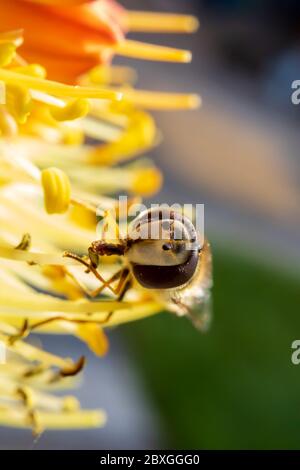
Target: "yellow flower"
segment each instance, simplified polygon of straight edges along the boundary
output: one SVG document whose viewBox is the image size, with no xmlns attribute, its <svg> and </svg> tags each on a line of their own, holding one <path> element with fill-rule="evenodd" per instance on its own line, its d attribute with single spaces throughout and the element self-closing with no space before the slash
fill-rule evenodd
<svg viewBox="0 0 300 470">
<path fill-rule="evenodd" d="M 94 353 L 101 357 L 107 352 L 108 342 L 103 328 L 153 315 L 162 310 L 162 305 L 139 290 L 131 289 L 126 300 L 116 300 L 108 280 L 116 271 L 119 261 L 115 256 L 101 259 L 101 272 L 86 273 L 78 263 L 64 255 L 66 250 L 84 255 L 96 237 L 97 213 L 108 219 L 118 203 L 114 196 L 124 192 L 129 194 L 128 205 L 138 202 L 141 196 L 149 196 L 158 190 L 162 182 L 161 172 L 146 158 L 141 158 L 138 163 L 130 160 L 157 145 L 159 138 L 155 123 L 147 109 L 182 109 L 198 107 L 199 99 L 196 95 L 160 93 L 133 89 L 131 82 L 135 74 L 130 68 L 110 66 L 110 60 L 114 53 L 150 59 L 185 61 L 190 59 L 189 52 L 125 40 L 126 30 L 184 32 L 196 29 L 197 21 L 189 16 L 166 15 L 158 16 L 150 13 L 128 12 L 115 3 L 103 0 L 91 2 L 71 0 L 62 3 L 54 0 L 0 0 L 0 83 L 4 98 L 0 106 L 0 341 L 7 349 L 7 364 L 0 366 L 0 424 L 12 426 L 29 427 L 40 433 L 44 428 L 87 427 L 103 425 L 106 419 L 103 410 L 83 411 L 74 396 L 58 397 L 50 392 L 73 386 L 84 364 L 83 358 L 74 361 L 56 356 L 26 342 L 26 338 L 32 331 L 73 334 L 83 340 Z M 100 287 L 104 290 L 92 301 L 89 294 Z"/>
</svg>

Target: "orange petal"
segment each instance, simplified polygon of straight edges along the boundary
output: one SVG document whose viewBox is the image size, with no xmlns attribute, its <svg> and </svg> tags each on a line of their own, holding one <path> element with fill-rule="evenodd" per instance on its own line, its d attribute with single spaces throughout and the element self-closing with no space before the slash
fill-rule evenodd
<svg viewBox="0 0 300 470">
<path fill-rule="evenodd" d="M 91 3 L 87 3 L 69 8 L 65 6 L 49 6 L 47 9 L 59 17 L 63 18 L 91 29 L 98 33 L 100 31 L 105 34 L 115 43 L 123 39 L 123 33 L 120 24 L 124 22 L 120 16 L 120 10 L 110 6 L 112 4 L 102 0 L 100 1 L 94 1 Z"/>
<path fill-rule="evenodd" d="M 83 74 L 100 63 L 106 63 L 109 59 L 108 52 L 102 50 L 103 56 L 100 52 L 98 56 L 90 56 L 78 58 L 71 58 L 67 56 L 63 56 L 52 54 L 44 54 L 43 52 L 36 49 L 34 50 L 27 48 L 25 44 L 22 48 L 22 55 L 31 63 L 38 63 L 43 65 L 47 71 L 47 78 L 58 81 L 62 81 L 69 84 L 75 84 L 77 77 Z"/>
<path fill-rule="evenodd" d="M 0 0 L 0 31 L 11 29 L 24 28 L 24 40 L 28 48 L 41 50 L 47 53 L 52 53 L 64 55 L 72 57 L 85 57 L 90 54 L 95 55 L 97 51 L 100 47 L 112 45 L 116 43 L 114 36 L 107 33 L 108 29 L 96 31 L 81 24 L 75 22 L 69 21 L 50 12 L 47 6 L 31 4 L 22 1 L 14 0 Z"/>
<path fill-rule="evenodd" d="M 20 0 L 30 3 L 34 3 L 46 5 L 57 5 L 61 4 L 61 0 Z M 94 0 L 62 0 L 64 1 L 64 5 L 76 5 L 84 3 L 88 3 Z"/>
</svg>

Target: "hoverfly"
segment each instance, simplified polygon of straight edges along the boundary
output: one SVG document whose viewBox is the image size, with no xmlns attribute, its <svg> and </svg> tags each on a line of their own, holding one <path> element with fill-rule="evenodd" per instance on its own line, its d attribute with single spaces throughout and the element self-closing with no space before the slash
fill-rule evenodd
<svg viewBox="0 0 300 470">
<path fill-rule="evenodd" d="M 200 247 L 200 237 L 190 219 L 175 210 L 156 208 L 143 211 L 133 221 L 127 236 L 114 242 L 109 242 L 104 239 L 94 241 L 89 248 L 89 262 L 69 252 L 64 255 L 75 259 L 85 265 L 103 284 L 92 293 L 93 297 L 99 295 L 105 287 L 110 287 L 118 300 L 122 300 L 129 288 L 133 286 L 143 289 L 150 290 L 154 297 L 165 306 L 166 310 L 173 312 L 179 316 L 187 316 L 198 329 L 206 330 L 210 319 L 210 304 L 212 281 L 212 260 L 209 242 L 205 241 Z M 122 268 L 107 281 L 103 280 L 97 270 L 100 256 L 110 256 L 118 255 L 123 257 L 124 262 Z M 109 285 L 118 280 L 117 288 L 113 289 Z M 114 312 L 110 312 L 104 323 L 112 316 Z"/>
</svg>

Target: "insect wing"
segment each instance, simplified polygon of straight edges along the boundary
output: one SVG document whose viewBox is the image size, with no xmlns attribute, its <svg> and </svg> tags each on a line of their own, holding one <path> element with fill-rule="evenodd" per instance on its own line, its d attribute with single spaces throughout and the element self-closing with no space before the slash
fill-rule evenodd
<svg viewBox="0 0 300 470">
<path fill-rule="evenodd" d="M 187 316 L 191 321 L 195 327 L 199 330 L 203 332 L 207 331 L 211 323 L 212 317 L 212 300 L 209 290 L 205 295 L 198 299 L 194 301 L 193 305 L 187 308 L 188 312 Z"/>
<path fill-rule="evenodd" d="M 196 328 L 201 331 L 207 331 L 210 325 L 212 318 L 212 298 L 211 294 L 212 282 L 212 259 L 210 246 L 207 240 L 205 240 L 201 253 L 201 266 L 189 291 L 190 295 L 186 292 L 186 303 L 187 316 L 188 316 Z"/>
</svg>

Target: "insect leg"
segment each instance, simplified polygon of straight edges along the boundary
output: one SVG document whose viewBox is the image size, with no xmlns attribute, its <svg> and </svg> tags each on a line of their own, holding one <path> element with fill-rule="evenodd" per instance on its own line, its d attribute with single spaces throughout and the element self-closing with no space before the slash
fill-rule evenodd
<svg viewBox="0 0 300 470">
<path fill-rule="evenodd" d="M 130 270 L 124 269 L 122 279 L 121 277 L 118 285 L 116 289 L 116 293 L 118 290 L 118 294 L 117 301 L 121 301 L 124 297 L 125 295 L 132 285 L 132 279 L 131 275 L 129 271 Z M 114 311 L 110 311 L 112 312 L 109 312 L 105 319 L 103 321 L 104 324 L 108 322 L 111 318 L 113 315 Z"/>
<path fill-rule="evenodd" d="M 70 271 L 66 270 L 66 274 L 71 278 L 84 293 L 87 296 L 93 298 L 97 297 L 104 289 L 105 288 L 107 288 L 111 290 L 111 292 L 115 294 L 115 289 L 111 287 L 111 283 L 112 283 L 120 278 L 121 274 L 122 274 L 123 268 L 122 269 L 118 271 L 114 274 L 106 281 L 103 281 L 102 285 L 97 288 L 96 289 L 91 291 L 73 275 Z"/>
<path fill-rule="evenodd" d="M 56 316 L 43 320 L 29 326 L 28 320 L 25 320 L 23 325 L 18 334 L 10 336 L 10 342 L 12 343 L 16 341 L 29 335 L 29 333 L 36 329 L 56 321 L 61 321 L 75 323 L 92 323 L 103 324 L 107 323 L 112 316 L 115 311 L 110 311 L 107 315 L 103 320 L 93 320 L 92 318 L 84 320 L 80 320 L 68 319 L 62 316 Z M 132 282 L 131 278 L 131 274 L 127 268 L 123 268 L 112 276 L 108 281 L 105 281 L 106 284 L 113 282 L 119 278 L 119 283 L 115 289 L 111 288 L 114 294 L 118 296 L 116 300 L 121 301 L 131 286 Z M 98 295 L 100 289 L 102 290 L 107 285 L 102 285 L 101 287 L 96 290 L 94 296 Z"/>
<path fill-rule="evenodd" d="M 29 326 L 28 321 L 29 320 L 25 319 L 22 326 L 18 332 L 9 336 L 9 344 L 12 345 L 18 340 L 25 338 L 29 333 Z"/>
<path fill-rule="evenodd" d="M 112 292 L 116 295 L 118 294 L 119 285 L 123 282 L 124 271 L 126 272 L 126 276 L 128 275 L 127 268 L 122 268 L 114 274 L 111 277 L 106 283 L 93 291 L 92 291 L 91 295 L 92 297 L 96 297 L 103 291 L 105 287 L 109 287 Z M 119 279 L 121 279 L 120 280 L 117 287 L 112 289 L 111 284 L 111 283 L 115 282 L 115 281 Z"/>
<path fill-rule="evenodd" d="M 69 252 L 64 252 L 63 257 L 67 257 L 72 259 L 82 264 L 86 267 L 88 271 L 92 272 L 94 275 L 100 282 L 105 284 L 106 282 L 103 277 L 102 277 L 94 266 L 83 258 L 73 253 Z"/>
<path fill-rule="evenodd" d="M 25 233 L 22 237 L 22 238 L 20 242 L 15 248 L 16 249 L 26 251 L 30 248 L 31 242 L 31 237 L 29 233 Z"/>
</svg>

